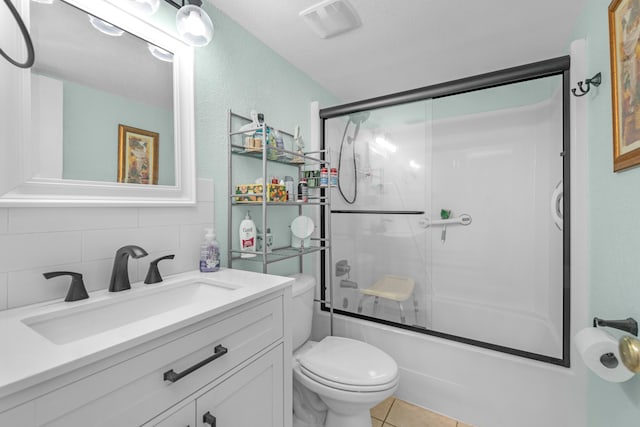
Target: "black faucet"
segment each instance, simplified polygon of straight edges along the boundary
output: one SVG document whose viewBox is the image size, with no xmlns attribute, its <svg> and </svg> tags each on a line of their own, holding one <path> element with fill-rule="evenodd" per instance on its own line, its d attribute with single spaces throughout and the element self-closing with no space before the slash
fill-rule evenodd
<svg viewBox="0 0 640 427">
<path fill-rule="evenodd" d="M 158 268 L 158 262 L 163 260 L 170 259 L 175 259 L 175 254 L 171 254 L 158 258 L 150 263 L 148 271 L 146 277 L 144 281 L 145 284 L 152 284 L 162 282 L 162 278 Z"/>
<path fill-rule="evenodd" d="M 115 255 L 113 267 L 109 287 L 109 292 L 116 292 L 131 289 L 128 271 L 128 262 L 129 256 L 138 259 L 149 254 L 141 247 L 134 245 L 128 245 L 118 249 Z"/>
<path fill-rule="evenodd" d="M 58 271 L 52 272 L 43 273 L 44 277 L 47 279 L 65 275 L 68 275 L 72 277 L 71 283 L 65 299 L 66 302 L 76 301 L 89 298 L 88 294 L 85 287 L 82 274 L 74 272 L 64 271 Z"/>
</svg>

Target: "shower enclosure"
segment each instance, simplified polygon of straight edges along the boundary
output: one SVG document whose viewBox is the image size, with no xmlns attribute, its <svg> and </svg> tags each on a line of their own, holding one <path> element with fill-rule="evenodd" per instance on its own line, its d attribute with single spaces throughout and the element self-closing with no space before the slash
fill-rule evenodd
<svg viewBox="0 0 640 427">
<path fill-rule="evenodd" d="M 334 313 L 366 319 L 568 367 L 569 296 L 568 151 L 568 57 L 564 57 L 406 92 L 321 110 L 323 149 L 328 147 L 333 164 L 338 166 L 339 185 L 331 190 L 331 231 L 331 257 L 322 257 L 323 300 L 332 300 Z"/>
</svg>

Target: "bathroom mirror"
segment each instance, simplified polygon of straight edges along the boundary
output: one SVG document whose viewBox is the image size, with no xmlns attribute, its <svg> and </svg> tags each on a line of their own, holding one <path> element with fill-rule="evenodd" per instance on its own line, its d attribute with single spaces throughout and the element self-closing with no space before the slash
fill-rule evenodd
<svg viewBox="0 0 640 427">
<path fill-rule="evenodd" d="M 36 61 L 32 69 L 20 73 L 8 72 L 12 85 L 18 89 L 9 94 L 9 100 L 17 107 L 18 117 L 3 117 L 2 126 L 14 126 L 13 135 L 0 141 L 0 153 L 5 159 L 2 165 L 12 169 L 12 175 L 0 176 L 0 205 L 23 206 L 46 205 L 157 205 L 190 204 L 195 202 L 193 49 L 161 30 L 105 1 L 87 0 L 59 0 L 49 4 L 19 0 L 19 11 L 27 19 L 36 51 Z"/>
</svg>

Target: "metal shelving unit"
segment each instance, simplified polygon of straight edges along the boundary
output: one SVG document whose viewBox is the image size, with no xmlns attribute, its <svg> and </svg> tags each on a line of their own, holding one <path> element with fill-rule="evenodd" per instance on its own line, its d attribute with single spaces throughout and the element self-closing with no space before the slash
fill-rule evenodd
<svg viewBox="0 0 640 427">
<path fill-rule="evenodd" d="M 290 201 L 282 202 L 268 201 L 268 186 L 263 184 L 262 193 L 252 193 L 252 196 L 262 197 L 262 201 L 237 201 L 233 179 L 233 167 L 234 159 L 243 157 L 262 160 L 262 175 L 263 183 L 268 183 L 269 169 L 269 164 L 283 164 L 295 169 L 295 173 L 299 180 L 305 168 L 318 168 L 330 166 L 328 150 L 309 152 L 303 154 L 279 148 L 269 147 L 266 140 L 267 128 L 276 129 L 264 123 L 260 126 L 263 138 L 260 150 L 243 146 L 244 138 L 248 131 L 233 129 L 234 123 L 251 123 L 251 119 L 245 116 L 233 112 L 228 110 L 228 198 L 228 217 L 229 221 L 228 234 L 228 267 L 233 268 L 233 262 L 238 260 L 262 263 L 262 272 L 267 273 L 269 264 L 298 257 L 299 263 L 299 273 L 303 271 L 303 256 L 309 254 L 323 252 L 329 253 L 331 248 L 329 239 L 321 237 L 311 237 L 311 247 L 305 248 L 295 248 L 291 246 L 275 247 L 268 253 L 266 247 L 269 209 L 273 207 L 288 208 L 297 207 L 298 215 L 302 215 L 304 206 L 313 206 L 324 210 L 330 206 L 330 194 L 329 187 L 317 187 L 318 194 L 310 195 L 307 202 Z M 252 258 L 241 258 L 240 254 L 247 253 L 232 247 L 234 228 L 231 224 L 235 207 L 257 206 L 261 207 L 260 232 L 263 244 L 261 250 L 253 252 L 256 256 Z M 330 232 L 330 215 L 324 215 L 326 229 Z M 293 139 L 294 135 L 281 129 L 277 129 L 281 134 Z M 276 149 L 277 158 L 269 159 L 268 153 Z M 291 159 L 299 160 L 294 163 Z"/>
</svg>

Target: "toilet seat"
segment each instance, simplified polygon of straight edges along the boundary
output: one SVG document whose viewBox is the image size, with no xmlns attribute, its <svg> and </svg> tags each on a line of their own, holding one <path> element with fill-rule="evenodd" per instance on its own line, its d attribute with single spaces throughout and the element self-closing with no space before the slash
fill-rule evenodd
<svg viewBox="0 0 640 427">
<path fill-rule="evenodd" d="M 300 373 L 315 381 L 328 387 L 346 391 L 367 392 L 382 391 L 396 386 L 398 382 L 398 368 L 396 362 L 384 352 L 364 342 L 346 338 L 329 336 L 296 357 L 299 364 Z"/>
<path fill-rule="evenodd" d="M 382 384 L 365 386 L 363 385 L 355 385 L 332 381 L 315 374 L 309 371 L 300 365 L 299 370 L 301 374 L 309 378 L 317 383 L 330 388 L 343 391 L 354 392 L 359 392 L 363 393 L 383 391 L 395 387 L 398 382 L 398 378 L 396 378 L 390 382 Z"/>
</svg>

